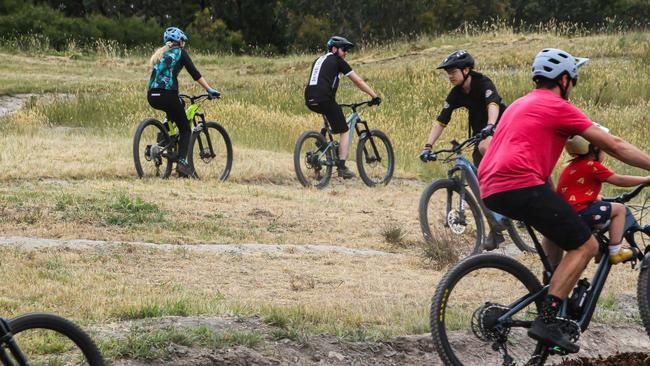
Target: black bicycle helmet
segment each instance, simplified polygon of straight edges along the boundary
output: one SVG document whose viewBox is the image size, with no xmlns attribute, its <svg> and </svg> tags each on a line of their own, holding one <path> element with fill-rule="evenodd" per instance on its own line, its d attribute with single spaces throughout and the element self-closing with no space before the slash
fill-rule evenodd
<svg viewBox="0 0 650 366">
<path fill-rule="evenodd" d="M 473 57 L 465 50 L 460 50 L 452 53 L 446 57 L 443 61 L 436 69 L 450 69 L 457 68 L 462 69 L 468 67 L 473 68 L 475 64 Z"/>
<path fill-rule="evenodd" d="M 327 45 L 327 49 L 330 50 L 334 47 L 341 48 L 345 50 L 349 50 L 349 49 L 354 47 L 355 45 L 351 42 L 345 38 L 340 36 L 333 36 L 328 40 Z"/>
</svg>

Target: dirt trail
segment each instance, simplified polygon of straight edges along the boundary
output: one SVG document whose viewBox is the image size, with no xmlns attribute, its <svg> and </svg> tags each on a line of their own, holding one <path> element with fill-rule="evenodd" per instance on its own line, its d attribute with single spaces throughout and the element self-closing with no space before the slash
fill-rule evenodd
<svg viewBox="0 0 650 366">
<path fill-rule="evenodd" d="M 111 247 L 129 245 L 152 249 L 165 250 L 186 250 L 215 253 L 233 253 L 240 254 L 263 253 L 332 253 L 359 256 L 394 256 L 400 255 L 371 249 L 356 249 L 331 245 L 294 245 L 288 244 L 284 245 L 262 244 L 253 243 L 249 244 L 159 244 L 140 242 L 106 241 L 77 239 L 67 240 L 36 238 L 14 236 L 0 237 L 0 245 L 11 246 L 27 249 L 32 249 L 56 247 L 86 248 Z"/>
<path fill-rule="evenodd" d="M 168 359 L 153 362 L 154 365 L 426 365 L 442 365 L 434 349 L 429 334 L 399 337 L 386 341 L 349 342 L 332 335 L 323 334 L 307 336 L 298 342 L 278 335 L 281 328 L 268 325 L 257 317 L 243 318 L 232 316 L 222 317 L 168 317 L 110 324 L 95 330 L 99 336 L 123 339 L 134 329 L 149 331 L 172 328 L 180 329 L 204 326 L 217 333 L 226 330 L 251 331 L 259 332 L 264 340 L 254 347 L 237 346 L 228 348 L 209 349 L 171 344 L 167 347 Z M 563 363 L 559 357 L 554 357 L 546 364 L 579 365 L 593 365 L 585 362 L 585 357 L 609 356 L 621 352 L 635 352 L 639 354 L 650 350 L 650 342 L 643 328 L 639 326 L 612 327 L 593 323 L 589 330 L 581 340 L 582 351 L 577 355 L 573 356 L 571 361 Z M 473 346 L 478 340 L 466 334 L 454 333 L 452 337 L 466 341 L 468 351 L 479 348 Z M 114 364 L 124 366 L 145 365 L 142 361 L 125 359 Z M 472 365 L 484 365 L 484 358 L 477 354 Z"/>
<path fill-rule="evenodd" d="M 42 99 L 49 100 L 70 98 L 74 97 L 70 94 L 60 93 L 38 94 L 28 93 L 26 94 L 0 95 L 0 117 L 17 111 L 21 109 L 24 104 L 32 97 Z"/>
</svg>

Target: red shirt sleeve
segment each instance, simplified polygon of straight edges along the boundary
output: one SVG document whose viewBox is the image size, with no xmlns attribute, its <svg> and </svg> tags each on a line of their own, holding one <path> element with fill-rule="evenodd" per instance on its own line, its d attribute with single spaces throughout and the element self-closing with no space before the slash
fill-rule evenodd
<svg viewBox="0 0 650 366">
<path fill-rule="evenodd" d="M 613 175 L 616 174 L 611 170 L 609 169 L 599 162 L 595 161 L 592 167 L 594 176 L 601 182 L 604 182 L 608 179 Z"/>
<path fill-rule="evenodd" d="M 562 112 L 558 117 L 557 122 L 557 130 L 563 135 L 568 137 L 581 134 L 589 127 L 593 126 L 593 122 L 579 109 L 569 102 L 567 100 Z"/>
</svg>

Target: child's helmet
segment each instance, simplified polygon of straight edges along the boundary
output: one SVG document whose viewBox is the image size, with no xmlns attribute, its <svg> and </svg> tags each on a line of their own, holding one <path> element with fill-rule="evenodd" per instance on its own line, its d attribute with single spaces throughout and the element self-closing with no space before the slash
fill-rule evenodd
<svg viewBox="0 0 650 366">
<path fill-rule="evenodd" d="M 586 139 L 579 135 L 574 135 L 568 139 L 564 149 L 571 155 L 574 156 L 580 156 L 588 154 L 594 151 L 594 146 Z M 609 129 L 595 122 L 594 125 L 602 130 L 607 133 L 609 133 Z"/>
</svg>

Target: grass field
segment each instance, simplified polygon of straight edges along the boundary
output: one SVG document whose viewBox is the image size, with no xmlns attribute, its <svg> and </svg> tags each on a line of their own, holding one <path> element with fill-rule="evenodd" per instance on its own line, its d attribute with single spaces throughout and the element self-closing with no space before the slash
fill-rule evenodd
<svg viewBox="0 0 650 366">
<path fill-rule="evenodd" d="M 387 132 L 393 142 L 397 160 L 397 181 L 386 187 L 368 190 L 359 179 L 348 183 L 336 180 L 324 191 L 301 189 L 295 178 L 290 154 L 300 132 L 319 127 L 319 118 L 303 107 L 303 86 L 315 54 L 271 57 L 192 54 L 195 63 L 212 85 L 222 91 L 223 99 L 201 105 L 209 118 L 221 121 L 234 141 L 235 161 L 229 182 L 135 180 L 130 140 L 139 121 L 150 116 L 163 117 L 148 106 L 145 96 L 148 55 L 111 49 L 89 54 L 77 52 L 41 53 L 37 51 L 0 49 L 0 95 L 22 93 L 66 93 L 66 98 L 34 98 L 18 112 L 0 118 L 0 232 L 5 235 L 176 243 L 203 243 L 330 244 L 387 251 L 395 255 L 369 258 L 332 254 L 233 255 L 147 250 L 127 245 L 106 250 L 44 249 L 33 251 L 3 248 L 0 269 L 6 284 L 0 299 L 0 314 L 9 316 L 33 310 L 53 311 L 90 325 L 129 319 L 167 315 L 222 314 L 257 315 L 312 332 L 327 332 L 350 338 L 377 338 L 427 332 L 429 300 L 442 273 L 422 258 L 416 204 L 428 178 L 445 174 L 444 164 L 423 164 L 416 158 L 450 87 L 445 75 L 434 68 L 445 55 L 456 49 L 467 49 L 476 57 L 478 69 L 492 78 L 507 104 L 530 90 L 529 65 L 539 48 L 554 46 L 593 60 L 583 71 L 572 101 L 615 133 L 649 151 L 650 124 L 650 33 L 627 33 L 567 38 L 550 34 L 518 34 L 503 30 L 476 36 L 446 36 L 366 48 L 349 55 L 350 64 L 385 100 L 380 107 L 360 111 L 372 126 Z M 616 269 L 606 289 L 606 302 L 615 302 L 616 296 L 634 294 L 637 272 Z M 438 146 L 466 135 L 466 112 L 458 111 Z M 358 101 L 365 97 L 347 81 L 341 83 L 339 101 Z M 200 93 L 184 71 L 180 80 L 184 93 Z M 624 173 L 641 173 L 610 160 L 612 168 Z M 387 242 L 387 231 L 400 233 L 397 244 Z"/>
</svg>

